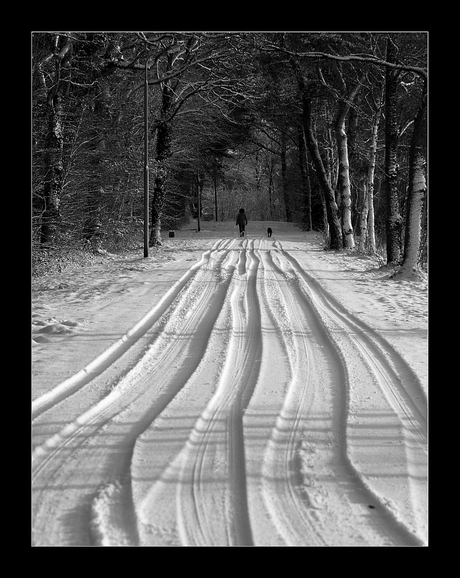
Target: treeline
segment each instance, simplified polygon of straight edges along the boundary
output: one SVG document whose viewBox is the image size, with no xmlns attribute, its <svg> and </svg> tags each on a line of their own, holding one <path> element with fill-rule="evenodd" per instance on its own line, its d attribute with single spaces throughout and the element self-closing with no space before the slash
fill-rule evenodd
<svg viewBox="0 0 460 578">
<path fill-rule="evenodd" d="M 33 251 L 72 245 L 114 249 L 139 236 L 143 226 L 144 125 L 144 86 L 148 86 L 148 165 L 150 177 L 150 245 L 161 244 L 161 229 L 181 227 L 192 217 L 217 220 L 233 218 L 240 205 L 245 207 L 252 219 L 286 220 L 299 223 L 305 230 L 323 230 L 329 249 L 357 248 L 364 252 L 384 251 L 388 263 L 400 264 L 409 272 L 426 263 L 426 159 L 427 33 L 206 33 L 150 32 L 128 33 L 84 32 L 39 32 L 32 35 L 33 75 L 32 79 Z"/>
</svg>

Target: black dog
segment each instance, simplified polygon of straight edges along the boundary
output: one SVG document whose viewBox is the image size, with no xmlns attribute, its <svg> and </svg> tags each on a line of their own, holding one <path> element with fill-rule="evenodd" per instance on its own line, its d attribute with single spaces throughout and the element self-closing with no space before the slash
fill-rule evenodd
<svg viewBox="0 0 460 578">
<path fill-rule="evenodd" d="M 268 227 L 267 231 L 268 237 L 271 237 L 272 235 L 272 228 L 270 227 Z"/>
</svg>

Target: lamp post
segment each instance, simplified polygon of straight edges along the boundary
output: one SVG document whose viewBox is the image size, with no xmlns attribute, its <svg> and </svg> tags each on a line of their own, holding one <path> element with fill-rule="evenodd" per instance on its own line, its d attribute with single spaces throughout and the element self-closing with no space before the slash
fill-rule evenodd
<svg viewBox="0 0 460 578">
<path fill-rule="evenodd" d="M 148 78 L 147 73 L 148 57 L 146 57 L 145 66 L 144 100 L 144 258 L 148 257 L 149 237 L 149 178 L 148 155 Z"/>
</svg>

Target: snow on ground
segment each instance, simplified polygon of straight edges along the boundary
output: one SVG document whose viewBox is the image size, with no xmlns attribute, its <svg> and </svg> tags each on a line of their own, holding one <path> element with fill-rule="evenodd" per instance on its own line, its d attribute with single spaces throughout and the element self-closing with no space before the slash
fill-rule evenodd
<svg viewBox="0 0 460 578">
<path fill-rule="evenodd" d="M 32 296 L 33 545 L 356 545 L 427 545 L 426 446 L 427 380 L 427 283 L 392 279 L 377 261 L 353 252 L 324 252 L 319 233 L 305 233 L 287 223 L 249 223 L 246 239 L 238 238 L 233 223 L 203 223 L 200 234 L 189 226 L 144 260 L 142 250 L 121 255 L 107 255 L 89 267 L 72 269 L 34 281 Z M 265 230 L 270 224 L 275 234 L 268 240 Z"/>
</svg>

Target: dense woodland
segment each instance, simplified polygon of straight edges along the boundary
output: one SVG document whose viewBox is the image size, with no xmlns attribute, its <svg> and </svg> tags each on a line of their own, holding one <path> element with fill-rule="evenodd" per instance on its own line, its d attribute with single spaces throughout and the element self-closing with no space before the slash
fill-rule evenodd
<svg viewBox="0 0 460 578">
<path fill-rule="evenodd" d="M 367 254 L 380 254 L 388 264 L 401 265 L 401 271 L 413 273 L 427 266 L 427 177 L 426 173 L 427 109 L 427 33 L 362 33 L 86 32 L 37 32 L 32 34 L 32 252 L 35 259 L 67 249 L 86 251 L 122 250 L 142 240 L 144 225 L 144 178 L 149 176 L 149 245 L 160 246 L 165 230 L 183 227 L 192 221 L 199 231 L 206 219 L 233 220 L 239 208 L 244 206 L 250 220 L 279 220 L 295 222 L 305 230 L 323 231 L 326 249 L 355 249 Z"/>
</svg>

